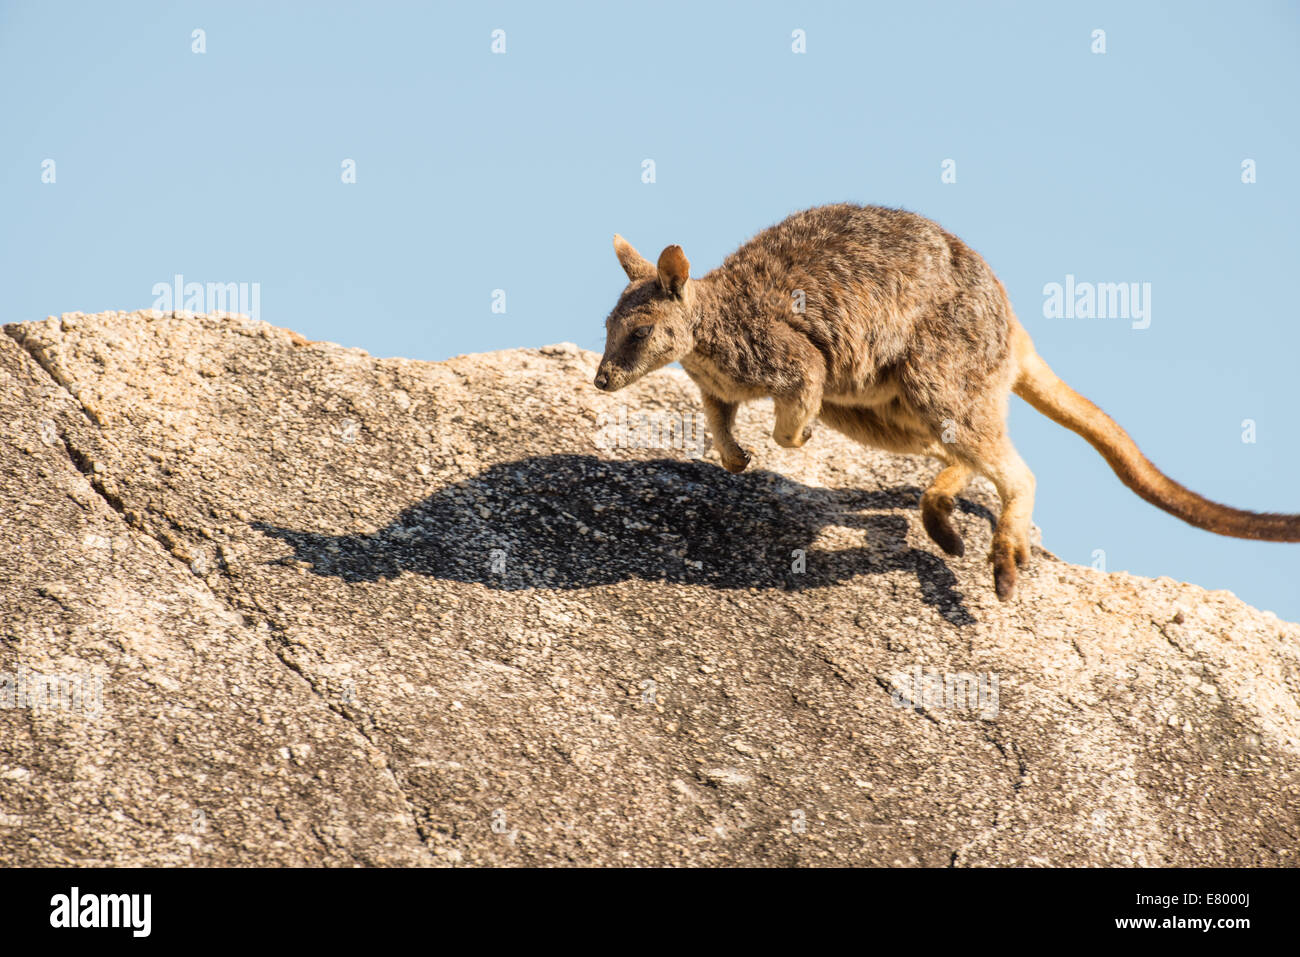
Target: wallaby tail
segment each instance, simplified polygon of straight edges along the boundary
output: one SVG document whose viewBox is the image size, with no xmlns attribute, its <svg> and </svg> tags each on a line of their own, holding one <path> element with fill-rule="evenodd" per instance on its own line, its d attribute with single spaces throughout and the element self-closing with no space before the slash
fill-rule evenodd
<svg viewBox="0 0 1300 957">
<path fill-rule="evenodd" d="M 1285 542 L 1300 542 L 1300 514 L 1258 513 L 1234 508 L 1211 501 L 1177 483 L 1161 472 L 1145 457 L 1131 437 L 1113 420 L 1095 405 L 1065 384 L 1036 353 L 1023 330 L 1018 328 L 1016 346 L 1019 374 L 1013 388 L 1016 394 L 1057 423 L 1079 434 L 1098 450 L 1124 484 L 1145 500 L 1194 526 L 1222 535 L 1248 539 Z"/>
</svg>

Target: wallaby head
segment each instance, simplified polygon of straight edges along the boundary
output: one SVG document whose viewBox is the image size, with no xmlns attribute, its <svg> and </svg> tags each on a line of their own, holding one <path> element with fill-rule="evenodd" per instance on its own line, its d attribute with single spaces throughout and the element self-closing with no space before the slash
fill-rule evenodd
<svg viewBox="0 0 1300 957">
<path fill-rule="evenodd" d="M 694 347 L 695 282 L 689 278 L 689 263 L 680 246 L 670 245 L 663 250 L 656 266 L 644 258 L 620 235 L 613 238 L 615 251 L 629 282 L 606 321 L 607 336 L 604 353 L 594 382 L 597 387 L 608 392 L 616 391 L 690 353 Z"/>
</svg>

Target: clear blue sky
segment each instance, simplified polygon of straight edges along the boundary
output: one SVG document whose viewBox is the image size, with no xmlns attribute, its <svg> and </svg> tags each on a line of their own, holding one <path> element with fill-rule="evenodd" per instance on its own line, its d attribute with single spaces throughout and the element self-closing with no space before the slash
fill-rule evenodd
<svg viewBox="0 0 1300 957">
<path fill-rule="evenodd" d="M 1300 249 L 1300 13 L 1295 3 L 524 3 L 404 4 L 400 3 L 0 3 L 0 321 L 151 305 L 153 284 L 172 280 L 261 283 L 261 319 L 378 354 L 426 358 L 567 340 L 600 350 L 604 317 L 623 283 L 609 244 L 618 230 L 649 256 L 678 241 L 700 275 L 756 231 L 803 207 L 843 200 L 903 206 L 932 217 L 980 250 L 1000 275 L 1041 353 L 1066 380 L 1117 417 L 1162 469 L 1202 493 L 1241 507 L 1300 512 L 1300 313 L 1293 290 Z M 1108 569 L 1193 580 L 1300 621 L 1300 546 L 1238 542 L 1191 529 L 1132 496 L 1082 440 L 1013 399 L 1012 436 L 1040 480 L 1036 518 L 1049 549 L 1084 565 L 1102 548 Z M 1151 326 L 1135 331 L 1128 320 L 1045 318 L 1043 287 L 1070 274 L 1079 281 L 1151 283 Z M 506 31 L 506 54 L 491 53 L 491 32 Z M 1255 160 L 1257 183 L 1242 184 L 1242 160 Z M 356 161 L 357 183 L 341 183 L 343 160 Z M 806 31 L 806 54 L 791 52 L 793 30 Z M 505 315 L 490 310 L 496 288 L 507 291 Z M 1257 442 L 1242 443 L 1242 420 L 1256 422 Z M 1105 30 L 1106 53 L 1091 53 L 1093 30 Z M 656 161 L 656 183 L 640 181 L 645 158 Z M 957 182 L 940 182 L 945 159 L 956 161 Z M 193 30 L 205 30 L 206 53 L 192 53 Z M 44 160 L 55 160 L 55 184 L 41 182 Z"/>
</svg>

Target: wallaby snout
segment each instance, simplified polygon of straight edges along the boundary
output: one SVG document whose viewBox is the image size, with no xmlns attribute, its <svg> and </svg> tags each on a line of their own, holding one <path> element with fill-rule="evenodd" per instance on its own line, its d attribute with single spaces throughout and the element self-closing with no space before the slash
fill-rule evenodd
<svg viewBox="0 0 1300 957">
<path fill-rule="evenodd" d="M 618 391 L 631 383 L 636 377 L 629 374 L 628 370 L 620 367 L 617 363 L 609 359 L 603 359 L 599 366 L 593 384 L 602 391 L 612 393 Z"/>
</svg>

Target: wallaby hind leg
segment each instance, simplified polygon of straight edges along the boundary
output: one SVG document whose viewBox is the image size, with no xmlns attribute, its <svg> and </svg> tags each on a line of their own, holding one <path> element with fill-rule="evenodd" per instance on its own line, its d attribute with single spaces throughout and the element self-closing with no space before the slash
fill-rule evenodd
<svg viewBox="0 0 1300 957">
<path fill-rule="evenodd" d="M 955 506 L 955 498 L 967 485 L 974 472 L 965 463 L 955 462 L 942 470 L 921 498 L 921 514 L 923 526 L 930 537 L 949 555 L 962 556 L 965 550 L 961 536 L 951 523 L 951 516 Z"/>
<path fill-rule="evenodd" d="M 1027 564 L 1030 557 L 1029 527 L 1033 509 L 1036 480 L 1007 437 L 1002 436 L 982 449 L 977 464 L 978 469 L 993 481 L 1002 503 L 1002 510 L 994 531 L 992 555 L 995 589 L 999 599 L 1006 601 L 1013 595 L 1017 579 L 1017 569 Z"/>
</svg>

